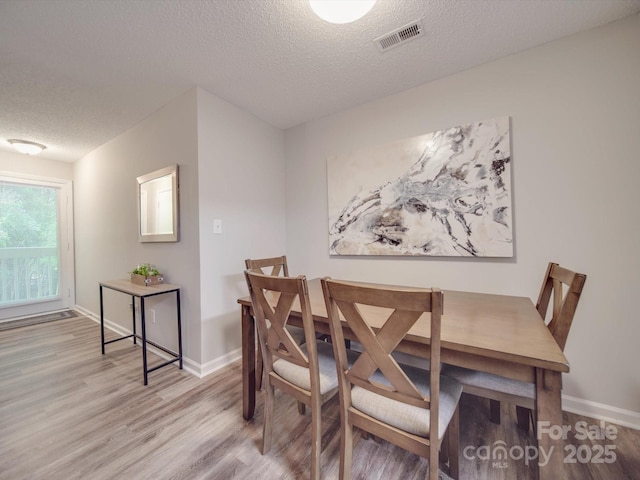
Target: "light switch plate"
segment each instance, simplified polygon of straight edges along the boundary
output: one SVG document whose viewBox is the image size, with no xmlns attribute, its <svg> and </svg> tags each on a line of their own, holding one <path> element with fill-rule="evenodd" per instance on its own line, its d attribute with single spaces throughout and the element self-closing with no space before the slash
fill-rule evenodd
<svg viewBox="0 0 640 480">
<path fill-rule="evenodd" d="M 222 221 L 219 219 L 214 219 L 213 222 L 213 233 L 216 234 L 221 234 L 222 232 Z"/>
</svg>

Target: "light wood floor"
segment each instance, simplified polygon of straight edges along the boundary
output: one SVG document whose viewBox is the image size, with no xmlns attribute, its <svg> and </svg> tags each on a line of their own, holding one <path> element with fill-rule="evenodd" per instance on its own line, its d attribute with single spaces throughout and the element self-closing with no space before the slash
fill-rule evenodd
<svg viewBox="0 0 640 480">
<path fill-rule="evenodd" d="M 286 396 L 279 396 L 272 451 L 266 457 L 260 454 L 262 418 L 262 397 L 259 393 L 256 418 L 248 423 L 241 417 L 241 375 L 239 362 L 201 380 L 171 365 L 151 373 L 148 387 L 142 385 L 140 348 L 126 341 L 107 346 L 107 355 L 101 356 L 99 325 L 83 317 L 0 332 L 0 478 L 4 480 L 23 479 L 35 480 L 166 479 L 292 479 L 308 478 L 309 433 L 310 415 L 298 416 L 295 403 Z M 535 479 L 533 467 L 526 468 L 524 460 L 508 460 L 506 465 L 495 465 L 489 460 L 464 458 L 463 447 L 493 446 L 496 441 L 504 441 L 508 448 L 535 444 L 535 438 L 516 429 L 514 409 L 503 404 L 503 420 L 500 426 L 488 422 L 488 402 L 464 395 L 461 404 L 461 479 Z M 359 439 L 354 450 L 353 479 L 404 480 L 426 478 L 426 461 L 383 442 Z M 594 445 L 614 444 L 617 458 L 613 464 L 582 463 L 566 464 L 570 479 L 640 479 L 640 432 L 619 427 L 616 441 L 577 442 L 570 434 L 570 444 L 587 444 L 581 454 L 591 453 Z M 337 403 L 335 398 L 323 409 L 323 478 L 338 478 L 339 441 Z M 564 424 L 573 425 L 582 419 L 592 426 L 596 421 L 565 413 Z"/>
</svg>

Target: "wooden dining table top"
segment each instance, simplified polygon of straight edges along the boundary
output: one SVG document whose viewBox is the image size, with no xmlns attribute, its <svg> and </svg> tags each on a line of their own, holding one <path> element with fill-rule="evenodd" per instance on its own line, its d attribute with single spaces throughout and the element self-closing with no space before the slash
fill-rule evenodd
<svg viewBox="0 0 640 480">
<path fill-rule="evenodd" d="M 443 290 L 443 311 L 441 327 L 441 344 L 443 352 L 443 361 L 452 360 L 468 355 L 499 360 L 509 363 L 561 372 L 569 372 L 569 363 L 529 298 L 517 296 Z M 327 313 L 321 286 L 320 278 L 308 280 L 310 305 L 315 323 L 328 323 Z M 404 340 L 415 346 L 408 352 L 416 354 L 420 349 L 419 345 L 428 345 L 430 340 L 430 314 L 425 313 L 408 332 Z M 376 308 L 369 317 L 374 329 L 383 325 L 389 315 Z M 239 304 L 250 305 L 251 301 L 249 296 L 237 300 Z M 300 313 L 299 305 L 293 305 L 292 316 Z M 410 291 L 413 287 L 399 287 Z M 362 306 L 363 313 L 370 307 Z"/>
</svg>

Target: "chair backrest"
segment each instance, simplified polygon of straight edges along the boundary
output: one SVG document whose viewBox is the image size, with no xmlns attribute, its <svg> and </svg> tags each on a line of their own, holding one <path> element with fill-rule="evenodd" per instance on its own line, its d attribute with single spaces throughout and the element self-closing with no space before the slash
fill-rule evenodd
<svg viewBox="0 0 640 480">
<path fill-rule="evenodd" d="M 323 278 L 322 282 L 336 358 L 341 395 L 347 395 L 347 404 L 351 403 L 350 399 L 351 385 L 357 385 L 372 392 L 407 404 L 430 409 L 430 438 L 438 438 L 438 402 L 440 379 L 440 336 L 443 295 L 438 289 L 409 289 L 357 284 Z M 407 333 L 423 314 L 429 312 L 431 320 L 430 359 L 431 364 L 430 377 L 431 392 L 430 397 L 425 397 L 407 375 L 391 354 Z M 340 312 L 364 351 L 349 369 L 347 362 Z M 377 369 L 382 373 L 391 387 L 369 380 Z"/>
<path fill-rule="evenodd" d="M 283 276 L 288 277 L 289 275 L 286 256 L 282 256 L 278 257 L 257 259 L 245 259 L 245 268 L 262 274 L 274 276 Z M 272 269 L 269 272 L 264 270 L 270 268 Z"/>
<path fill-rule="evenodd" d="M 265 365 L 268 372 L 273 370 L 273 360 L 281 358 L 312 371 L 312 386 L 314 373 L 317 378 L 318 368 L 314 326 L 309 301 L 307 282 L 305 276 L 291 277 L 281 277 L 261 274 L 247 269 L 245 274 L 253 305 L 260 340 L 265 357 Z M 291 311 L 294 309 L 301 312 L 307 347 L 308 354 L 305 354 L 286 327 Z"/>
<path fill-rule="evenodd" d="M 562 267 L 556 263 L 550 262 L 541 288 L 536 307 L 542 318 L 546 321 L 548 314 L 550 301 L 553 295 L 552 307 L 550 311 L 550 319 L 547 324 L 548 327 L 561 349 L 564 350 L 568 335 L 581 294 L 586 280 L 586 275 L 574 272 Z"/>
</svg>

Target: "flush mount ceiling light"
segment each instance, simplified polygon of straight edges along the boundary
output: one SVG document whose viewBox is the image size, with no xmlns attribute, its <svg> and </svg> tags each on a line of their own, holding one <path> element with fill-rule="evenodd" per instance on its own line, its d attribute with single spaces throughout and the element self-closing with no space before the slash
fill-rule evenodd
<svg viewBox="0 0 640 480">
<path fill-rule="evenodd" d="M 46 149 L 46 146 L 38 143 L 23 140 L 13 139 L 9 139 L 8 141 L 15 149 L 21 153 L 31 155 L 35 155 Z"/>
<path fill-rule="evenodd" d="M 350 23 L 364 16 L 375 4 L 376 0 L 310 0 L 311 7 L 318 16 L 328 22 L 338 24 Z"/>
</svg>

